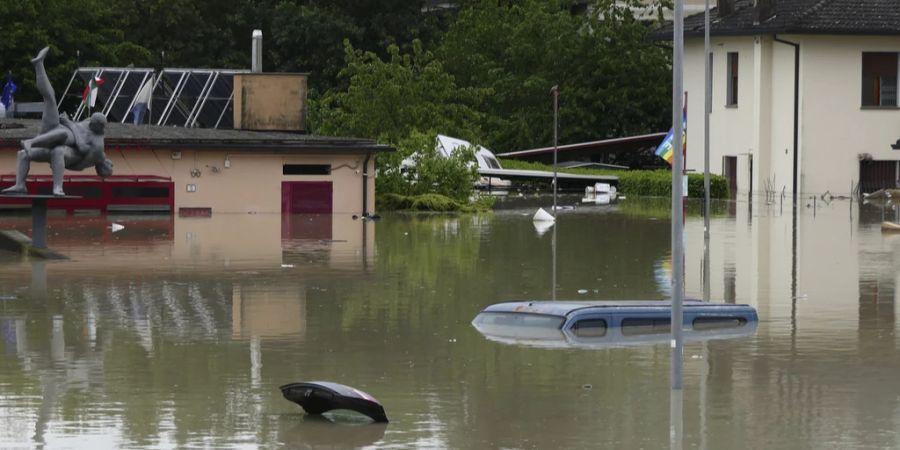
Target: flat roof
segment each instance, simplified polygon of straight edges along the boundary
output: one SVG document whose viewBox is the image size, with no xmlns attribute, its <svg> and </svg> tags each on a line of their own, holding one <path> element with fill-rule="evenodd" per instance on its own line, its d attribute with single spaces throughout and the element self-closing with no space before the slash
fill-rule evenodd
<svg viewBox="0 0 900 450">
<path fill-rule="evenodd" d="M 106 147 L 172 148 L 274 150 L 293 152 L 310 152 L 326 150 L 330 153 L 393 152 L 393 148 L 368 139 L 318 136 L 286 131 L 259 131 L 226 129 L 196 128 L 108 123 L 106 128 L 105 137 Z M 36 136 L 40 129 L 40 121 L 33 119 L 0 119 L 0 147 L 20 147 L 20 141 Z"/>
<path fill-rule="evenodd" d="M 556 147 L 558 152 L 586 151 L 593 150 L 601 150 L 610 147 L 614 147 L 629 144 L 634 144 L 657 145 L 666 136 L 666 132 L 655 133 L 635 136 L 616 138 L 604 140 L 562 145 Z M 513 158 L 551 153 L 555 150 L 553 146 L 533 149 L 496 154 L 496 156 L 501 157 Z"/>
<path fill-rule="evenodd" d="M 521 178 L 528 179 L 553 179 L 555 174 L 551 171 L 526 170 L 510 169 L 491 169 L 479 168 L 478 171 L 480 175 L 500 178 L 505 179 Z M 581 180 L 601 182 L 618 182 L 619 177 L 608 175 L 587 175 L 558 172 L 556 178 L 563 180 Z"/>
</svg>

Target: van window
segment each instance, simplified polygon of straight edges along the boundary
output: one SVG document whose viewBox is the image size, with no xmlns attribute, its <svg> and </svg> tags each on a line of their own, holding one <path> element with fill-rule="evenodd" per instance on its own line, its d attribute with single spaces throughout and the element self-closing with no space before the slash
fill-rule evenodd
<svg viewBox="0 0 900 450">
<path fill-rule="evenodd" d="M 628 318 L 622 320 L 621 330 L 623 335 L 629 336 L 655 334 L 670 333 L 671 329 L 671 319 L 667 317 L 661 317 L 659 318 Z"/>
<path fill-rule="evenodd" d="M 589 337 L 602 337 L 606 335 L 607 329 L 607 323 L 605 319 L 596 318 L 594 319 L 584 319 L 576 321 L 572 326 L 572 330 L 575 336 L 588 338 Z"/>
<path fill-rule="evenodd" d="M 482 312 L 472 321 L 476 325 L 500 325 L 505 326 L 528 327 L 556 329 L 560 329 L 564 321 L 564 317 L 539 314 L 529 314 L 505 312 Z"/>
<path fill-rule="evenodd" d="M 741 327 L 747 323 L 746 319 L 742 317 L 698 317 L 693 320 L 692 325 L 694 330 L 713 330 L 735 328 Z"/>
</svg>

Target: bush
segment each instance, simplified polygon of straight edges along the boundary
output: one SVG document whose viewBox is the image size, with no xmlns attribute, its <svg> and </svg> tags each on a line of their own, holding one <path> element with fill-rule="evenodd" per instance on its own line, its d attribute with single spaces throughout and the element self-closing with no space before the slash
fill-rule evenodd
<svg viewBox="0 0 900 450">
<path fill-rule="evenodd" d="M 641 196 L 651 196 L 666 197 L 671 196 L 671 171 L 662 169 L 658 170 L 618 170 L 576 168 L 574 169 L 559 169 L 559 172 L 589 175 L 610 175 L 619 177 L 618 192 L 622 194 Z M 729 199 L 728 184 L 727 179 L 718 175 L 710 175 L 710 198 Z M 552 171 L 553 167 L 541 163 L 503 159 L 500 164 L 505 168 L 510 169 Z M 691 173 L 688 177 L 688 197 L 703 198 L 704 179 L 703 174 Z"/>
<path fill-rule="evenodd" d="M 459 211 L 461 208 L 461 204 L 446 196 L 439 194 L 424 194 L 412 198 L 410 209 L 417 211 L 438 211 L 442 212 L 453 211 Z"/>
<path fill-rule="evenodd" d="M 402 210 L 409 209 L 412 204 L 412 198 L 410 197 L 394 193 L 378 193 L 376 197 L 376 210 Z"/>
<path fill-rule="evenodd" d="M 461 203 L 468 202 L 474 191 L 474 184 L 478 177 L 473 149 L 457 149 L 449 158 L 439 155 L 435 148 L 436 134 L 414 132 L 397 146 L 397 152 L 379 157 L 378 162 L 379 169 L 376 179 L 376 188 L 377 192 L 386 194 L 390 193 L 405 196 L 417 196 L 427 194 L 439 194 Z M 401 172 L 401 166 L 404 160 L 411 160 L 415 166 Z"/>
<path fill-rule="evenodd" d="M 496 198 L 489 196 L 479 196 L 473 201 L 459 202 L 446 196 L 439 194 L 425 194 L 414 196 L 407 196 L 390 193 L 377 195 L 376 202 L 377 209 L 382 211 L 393 210 L 433 211 L 438 212 L 481 212 L 490 211 L 495 202 Z"/>
</svg>

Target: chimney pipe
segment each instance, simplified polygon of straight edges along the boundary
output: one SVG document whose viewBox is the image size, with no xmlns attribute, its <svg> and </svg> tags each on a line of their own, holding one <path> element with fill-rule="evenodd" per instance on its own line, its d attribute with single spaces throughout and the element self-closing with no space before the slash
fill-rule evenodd
<svg viewBox="0 0 900 450">
<path fill-rule="evenodd" d="M 252 31 L 252 56 L 251 71 L 255 73 L 262 72 L 262 31 L 258 29 Z"/>
</svg>

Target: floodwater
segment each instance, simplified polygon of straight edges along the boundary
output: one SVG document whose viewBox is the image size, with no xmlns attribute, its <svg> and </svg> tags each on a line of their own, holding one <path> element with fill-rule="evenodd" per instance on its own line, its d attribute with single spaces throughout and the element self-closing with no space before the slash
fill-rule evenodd
<svg viewBox="0 0 900 450">
<path fill-rule="evenodd" d="M 52 217 L 49 244 L 72 259 L 44 263 L 0 260 L 0 448 L 398 448 L 503 449 L 592 448 L 749 448 L 832 449 L 900 447 L 900 365 L 895 307 L 900 259 L 900 235 L 881 234 L 882 208 L 843 201 L 802 200 L 795 217 L 789 204 L 746 200 L 717 204 L 711 228 L 711 301 L 747 303 L 759 308 L 760 324 L 752 337 L 686 344 L 681 414 L 670 414 L 670 351 L 666 343 L 593 349 L 543 349 L 496 343 L 480 335 L 469 323 L 482 307 L 501 301 L 525 299 L 666 299 L 671 262 L 668 201 L 627 199 L 616 205 L 579 208 L 561 213 L 555 230 L 535 230 L 532 206 L 502 210 L 486 215 L 385 215 L 381 220 L 364 222 L 347 216 L 282 218 L 276 215 L 214 215 L 211 219 L 161 216 Z M 391 422 L 380 426 L 343 413 L 318 421 L 282 398 L 278 385 L 305 380 L 331 380 L 364 390 L 383 402 Z M 702 297 L 703 220 L 689 212 L 685 226 L 687 297 Z M 0 226 L 29 232 L 28 217 L 4 216 Z M 108 228 L 113 221 L 126 227 L 115 234 Z"/>
</svg>

